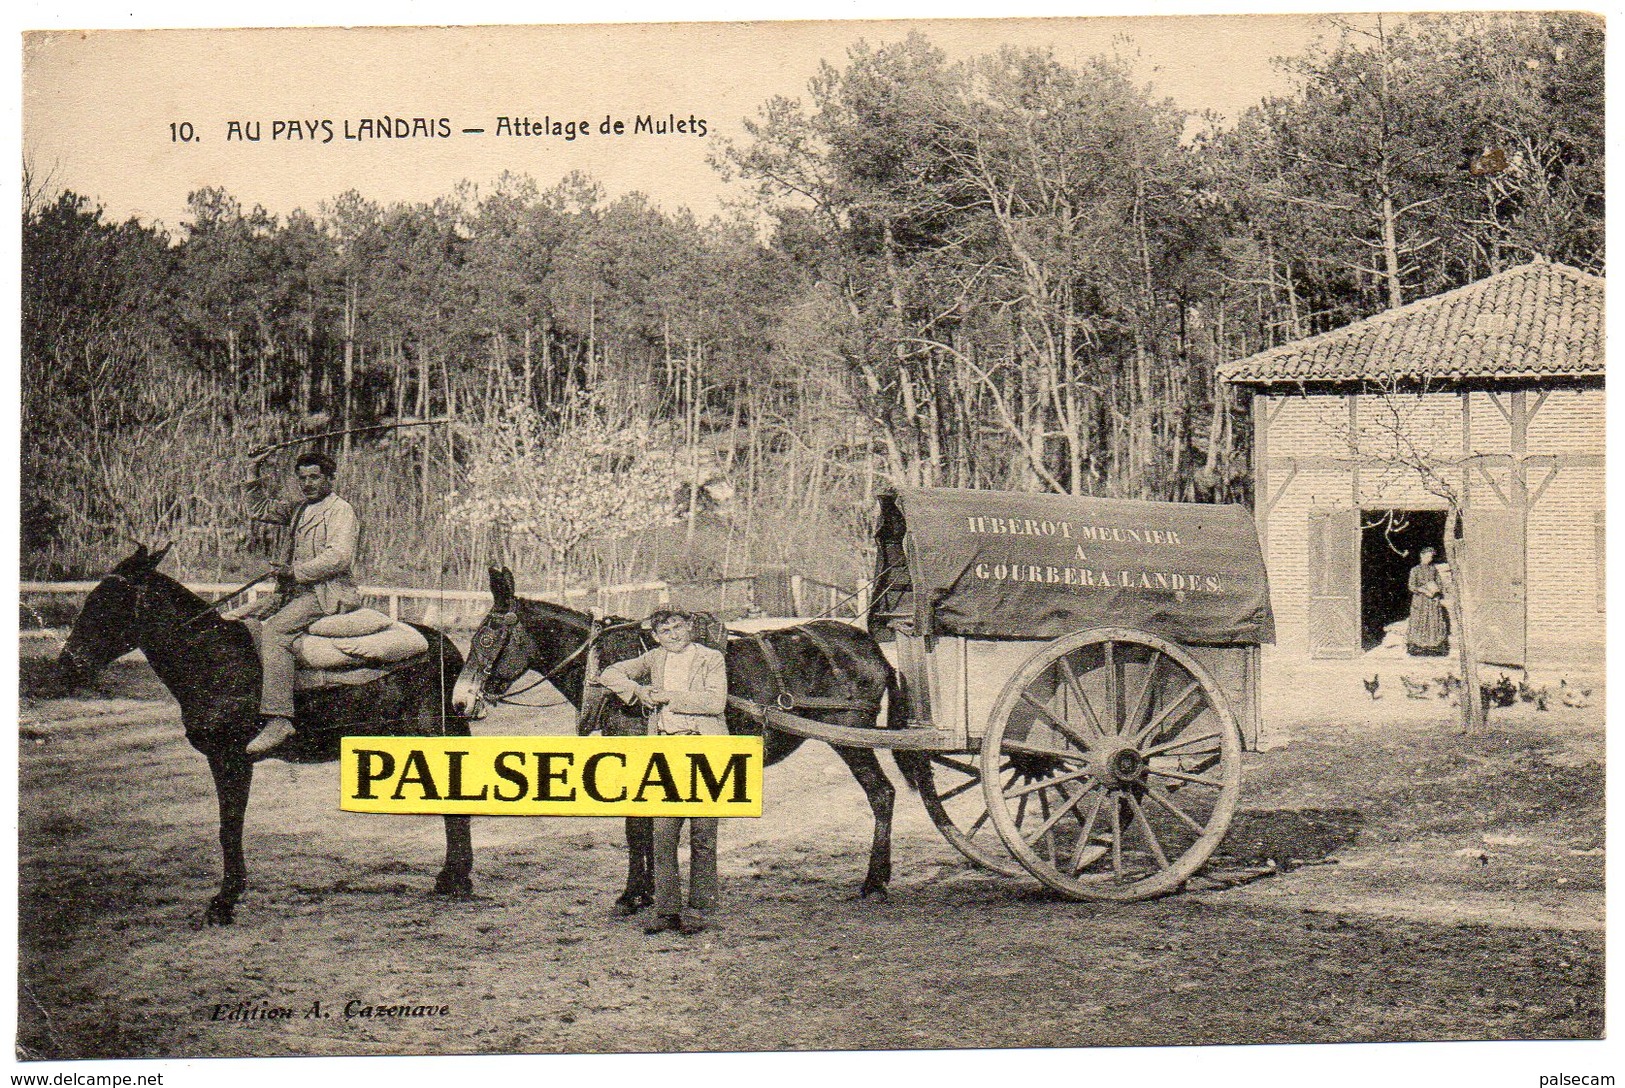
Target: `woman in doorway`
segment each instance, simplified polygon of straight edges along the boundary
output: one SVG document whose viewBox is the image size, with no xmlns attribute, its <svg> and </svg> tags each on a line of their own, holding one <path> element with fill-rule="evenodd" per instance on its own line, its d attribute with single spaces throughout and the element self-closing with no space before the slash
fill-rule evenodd
<svg viewBox="0 0 1625 1088">
<path fill-rule="evenodd" d="M 1443 589 L 1438 569 L 1434 564 L 1436 552 L 1433 547 L 1425 547 L 1420 551 L 1419 562 L 1409 573 L 1408 586 L 1411 599 L 1406 635 L 1407 653 L 1411 656 L 1444 656 L 1448 649 L 1447 621 L 1442 599 Z"/>
</svg>

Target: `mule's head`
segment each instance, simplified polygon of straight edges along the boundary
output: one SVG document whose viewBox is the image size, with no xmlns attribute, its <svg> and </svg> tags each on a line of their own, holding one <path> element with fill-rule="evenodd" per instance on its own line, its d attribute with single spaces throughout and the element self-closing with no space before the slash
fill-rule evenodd
<svg viewBox="0 0 1625 1088">
<path fill-rule="evenodd" d="M 158 565 L 168 553 L 172 544 L 151 553 L 143 543 L 133 554 L 122 561 L 90 593 L 57 660 L 58 675 L 63 684 L 70 687 L 91 678 L 109 663 L 137 646 L 142 623 L 149 604 L 149 585 Z"/>
<path fill-rule="evenodd" d="M 508 569 L 492 567 L 489 573 L 494 602 L 492 608 L 475 633 L 470 652 L 454 686 L 451 700 L 453 712 L 472 720 L 484 717 L 488 691 L 499 698 L 528 669 L 535 654 L 535 645 L 519 618 L 513 575 Z"/>
</svg>

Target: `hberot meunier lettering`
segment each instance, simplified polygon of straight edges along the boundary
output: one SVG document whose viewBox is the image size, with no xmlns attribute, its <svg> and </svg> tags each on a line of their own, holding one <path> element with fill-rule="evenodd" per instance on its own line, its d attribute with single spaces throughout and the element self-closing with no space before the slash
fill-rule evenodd
<svg viewBox="0 0 1625 1088">
<path fill-rule="evenodd" d="M 1218 594 L 1225 591 L 1222 576 L 1202 571 L 1107 569 L 1092 563 L 1082 543 L 1075 543 L 1070 553 L 1056 558 L 1056 563 L 1033 562 L 1030 555 L 1019 561 L 979 561 L 972 566 L 971 573 L 977 580 L 1094 588 Z M 975 535 L 1048 539 L 1064 545 L 1075 541 L 1148 546 L 1154 548 L 1179 548 L 1185 545 L 1179 530 L 1159 527 L 1075 524 L 1069 520 L 985 515 L 966 515 L 964 520 L 969 532 Z"/>
</svg>

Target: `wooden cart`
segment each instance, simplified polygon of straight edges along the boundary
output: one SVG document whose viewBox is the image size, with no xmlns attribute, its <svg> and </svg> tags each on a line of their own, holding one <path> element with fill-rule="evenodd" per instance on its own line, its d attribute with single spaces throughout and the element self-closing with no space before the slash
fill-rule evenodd
<svg viewBox="0 0 1625 1088">
<path fill-rule="evenodd" d="M 1012 876 L 1024 871 L 1071 899 L 1135 900 L 1175 891 L 1206 862 L 1228 828 L 1241 788 L 1241 751 L 1258 739 L 1259 645 L 1274 639 L 1266 576 L 1253 521 L 1242 507 L 913 488 L 883 495 L 877 531 L 877 569 L 866 623 L 903 678 L 912 728 L 886 731 L 839 729 L 777 710 L 764 716 L 772 727 L 837 743 L 920 751 L 931 761 L 934 782 L 923 801 L 950 844 L 981 866 Z"/>
</svg>

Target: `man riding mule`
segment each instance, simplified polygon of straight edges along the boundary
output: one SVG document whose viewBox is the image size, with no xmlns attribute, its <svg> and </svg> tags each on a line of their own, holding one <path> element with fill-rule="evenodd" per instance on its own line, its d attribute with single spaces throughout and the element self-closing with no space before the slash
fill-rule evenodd
<svg viewBox="0 0 1625 1088">
<path fill-rule="evenodd" d="M 158 569 L 169 547 L 151 553 L 144 545 L 120 563 L 90 592 L 57 662 L 63 684 L 69 688 L 87 681 L 126 652 L 136 648 L 177 701 L 187 739 L 208 761 L 219 804 L 219 835 L 223 864 L 222 884 L 203 915 L 206 923 L 232 923 L 236 904 L 248 885 L 242 833 L 255 765 L 246 747 L 258 728 L 262 684 L 259 658 L 247 624 L 224 618 L 212 605 Z M 279 759 L 316 764 L 337 760 L 343 737 L 401 736 L 468 737 L 468 722 L 450 706 L 450 693 L 463 665 L 462 655 L 446 636 L 424 625 L 400 624 L 422 647 L 403 659 L 305 671 L 300 674 L 297 711 L 300 728 L 278 751 Z M 446 858 L 433 886 L 437 894 L 464 896 L 471 893 L 472 850 L 468 815 L 445 816 Z"/>
<path fill-rule="evenodd" d="M 352 505 L 332 492 L 336 465 L 328 455 L 313 451 L 302 454 L 295 462 L 295 473 L 304 498 L 302 502 L 281 501 L 264 494 L 264 484 L 259 474 L 263 460 L 254 463 L 252 518 L 288 529 L 285 559 L 271 566 L 277 577 L 280 605 L 263 623 L 259 649 L 262 667 L 260 709 L 262 728 L 245 749 L 250 756 L 262 759 L 294 736 L 295 640 L 320 617 L 351 611 L 360 606 L 360 596 L 352 573 L 360 532 L 360 523 Z"/>
</svg>

